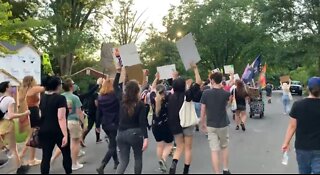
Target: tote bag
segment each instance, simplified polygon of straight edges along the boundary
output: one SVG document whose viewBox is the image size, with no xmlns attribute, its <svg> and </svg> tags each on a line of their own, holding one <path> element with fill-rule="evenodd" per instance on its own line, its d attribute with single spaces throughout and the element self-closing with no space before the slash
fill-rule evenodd
<svg viewBox="0 0 320 175">
<path fill-rule="evenodd" d="M 232 111 L 236 111 L 237 109 L 236 95 L 235 90 L 236 92 L 235 88 L 233 92 L 233 97 L 231 105 L 231 109 Z"/>
<path fill-rule="evenodd" d="M 199 120 L 197 116 L 195 108 L 195 104 L 191 101 L 192 102 L 188 102 L 185 100 L 181 108 L 179 113 L 180 119 L 180 123 L 181 127 L 185 128 L 197 125 L 199 124 Z"/>
</svg>

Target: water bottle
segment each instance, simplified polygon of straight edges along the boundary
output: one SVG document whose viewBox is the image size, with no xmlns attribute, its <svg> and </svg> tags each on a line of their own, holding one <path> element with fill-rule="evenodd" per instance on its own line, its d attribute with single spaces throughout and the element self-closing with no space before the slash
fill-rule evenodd
<svg viewBox="0 0 320 175">
<path fill-rule="evenodd" d="M 287 166 L 288 164 L 289 159 L 288 152 L 286 152 L 283 154 L 282 163 L 283 165 Z"/>
</svg>

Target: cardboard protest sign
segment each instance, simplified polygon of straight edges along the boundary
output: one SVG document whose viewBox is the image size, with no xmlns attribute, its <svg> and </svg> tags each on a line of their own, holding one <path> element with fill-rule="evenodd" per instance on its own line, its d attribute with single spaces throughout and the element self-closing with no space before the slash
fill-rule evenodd
<svg viewBox="0 0 320 175">
<path fill-rule="evenodd" d="M 190 64 L 193 63 L 198 63 L 201 59 L 197 48 L 195 44 L 195 42 L 191 33 L 190 33 L 178 41 L 177 42 L 176 44 L 180 55 L 183 63 L 186 70 L 188 70 L 191 68 Z"/>
<path fill-rule="evenodd" d="M 281 78 L 280 76 L 280 81 L 283 83 L 291 81 L 290 80 L 290 76 L 282 76 Z"/>
<path fill-rule="evenodd" d="M 234 65 L 226 65 L 228 66 L 224 66 L 224 70 L 225 74 L 230 74 L 234 73 Z"/>
<path fill-rule="evenodd" d="M 248 89 L 248 95 L 252 98 L 256 98 L 260 97 L 260 93 L 258 88 L 254 88 L 250 87 Z"/>
<path fill-rule="evenodd" d="M 141 86 L 142 83 L 143 85 L 143 78 L 144 80 L 143 75 L 144 77 L 143 72 L 143 68 L 142 64 L 136 64 L 138 65 L 128 66 L 124 69 L 126 69 L 126 73 L 128 80 L 137 80 Z"/>
<path fill-rule="evenodd" d="M 135 44 L 128 44 L 126 45 L 121 46 L 118 48 L 114 48 L 113 51 L 113 55 L 114 61 L 117 65 L 118 63 L 122 66 L 131 66 L 139 64 L 141 64 L 141 63 L 139 55 L 137 48 Z"/>
<path fill-rule="evenodd" d="M 158 67 L 157 66 L 157 71 L 160 75 L 160 79 L 163 80 L 174 78 L 172 76 L 173 72 L 177 71 L 176 70 L 176 65 L 174 64 L 170 65 L 169 65 Z"/>
</svg>

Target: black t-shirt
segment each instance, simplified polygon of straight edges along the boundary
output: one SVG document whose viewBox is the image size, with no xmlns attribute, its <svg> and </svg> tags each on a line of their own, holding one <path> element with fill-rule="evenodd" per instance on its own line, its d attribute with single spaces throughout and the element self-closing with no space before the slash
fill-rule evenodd
<svg viewBox="0 0 320 175">
<path fill-rule="evenodd" d="M 134 114 L 133 116 L 129 116 L 127 110 L 126 112 L 125 108 L 123 104 L 121 104 L 120 109 L 119 118 L 120 120 L 119 125 L 119 129 L 120 131 L 124 131 L 130 129 L 140 128 L 143 134 L 144 134 L 144 138 L 148 138 L 147 126 L 147 122 L 145 118 L 146 114 L 145 116 L 146 111 L 144 103 L 140 102 L 135 106 L 134 110 Z"/>
<path fill-rule="evenodd" d="M 98 93 L 94 93 L 93 95 L 88 98 L 88 102 L 87 106 L 88 110 L 87 108 L 89 117 L 95 118 L 96 117 L 97 105 L 96 107 L 95 101 L 98 100 Z"/>
<path fill-rule="evenodd" d="M 233 90 L 231 95 L 234 95 L 235 93 L 237 106 L 244 106 L 245 108 L 246 104 L 246 97 L 248 96 L 247 92 L 244 97 L 239 95 L 237 92 L 237 89 L 235 89 Z"/>
<path fill-rule="evenodd" d="M 290 113 L 291 117 L 297 120 L 296 139 L 295 145 L 296 149 L 305 150 L 320 150 L 320 99 L 315 99 L 307 98 L 300 101 L 295 102 Z"/>
<path fill-rule="evenodd" d="M 168 97 L 166 94 L 165 98 L 162 103 L 160 113 L 159 111 L 159 116 L 156 116 L 156 100 L 155 102 L 156 93 L 154 92 L 153 91 L 150 95 L 151 107 L 152 105 L 153 113 L 153 123 L 152 121 L 153 126 L 159 126 L 167 123 L 168 119 Z"/>
<path fill-rule="evenodd" d="M 47 95 L 49 94 L 43 94 L 41 98 L 40 104 L 41 118 L 40 131 L 43 133 L 62 134 L 59 123 L 58 118 L 58 109 L 61 108 L 66 108 L 66 111 L 68 111 L 66 98 L 64 96 L 57 94 Z M 68 115 L 69 114 L 66 114 L 66 119 Z"/>
<path fill-rule="evenodd" d="M 192 101 L 198 103 L 200 103 L 202 95 L 202 93 L 200 85 L 196 83 L 193 83 L 189 90 L 185 93 L 190 93 L 186 95 L 188 96 L 188 95 L 192 97 Z"/>
</svg>

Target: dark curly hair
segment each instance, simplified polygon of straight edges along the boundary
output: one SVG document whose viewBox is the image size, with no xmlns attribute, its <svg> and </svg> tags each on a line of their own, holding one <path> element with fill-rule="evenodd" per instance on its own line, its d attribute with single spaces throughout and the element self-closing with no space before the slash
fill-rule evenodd
<svg viewBox="0 0 320 175">
<path fill-rule="evenodd" d="M 134 115 L 134 109 L 137 104 L 138 104 L 139 100 L 139 95 L 138 97 L 140 90 L 139 85 L 137 81 L 132 80 L 126 83 L 125 92 L 123 100 L 124 109 L 125 109 L 130 117 Z"/>
</svg>

